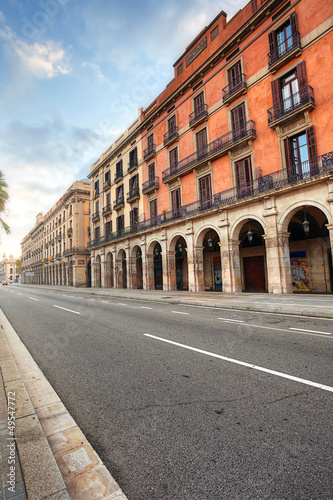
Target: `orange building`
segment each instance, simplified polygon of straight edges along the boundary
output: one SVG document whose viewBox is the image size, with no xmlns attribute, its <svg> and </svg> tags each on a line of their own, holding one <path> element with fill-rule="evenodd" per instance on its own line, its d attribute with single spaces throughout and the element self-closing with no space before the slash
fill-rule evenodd
<svg viewBox="0 0 333 500">
<path fill-rule="evenodd" d="M 140 208 L 135 225 L 129 224 L 107 238 L 100 234 L 90 242 L 93 285 L 155 289 L 218 290 L 228 292 L 251 291 L 281 293 L 296 291 L 331 292 L 333 280 L 332 262 L 333 144 L 330 115 L 333 105 L 333 87 L 326 67 L 333 55 L 333 3 L 328 0 L 315 3 L 311 0 L 252 0 L 228 22 L 223 10 L 192 42 L 174 65 L 174 78 L 150 106 L 144 110 L 134 131 L 126 136 L 127 145 L 139 134 L 142 156 L 138 160 L 138 176 L 142 180 Z M 106 167 L 100 160 L 91 167 L 90 180 Z M 106 280 L 107 269 L 113 276 L 112 282 Z"/>
</svg>

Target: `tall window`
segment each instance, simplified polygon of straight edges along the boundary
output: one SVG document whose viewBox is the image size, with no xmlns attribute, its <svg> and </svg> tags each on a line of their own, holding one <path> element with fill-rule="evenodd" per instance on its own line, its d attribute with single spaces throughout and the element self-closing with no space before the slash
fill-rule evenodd
<svg viewBox="0 0 333 500">
<path fill-rule="evenodd" d="M 121 214 L 123 215 L 118 216 L 116 220 L 117 231 L 122 231 L 124 228 L 124 214 Z"/>
<path fill-rule="evenodd" d="M 110 184 L 110 170 L 108 170 L 105 172 L 104 179 L 104 187 L 106 187 L 110 186 L 111 182 Z"/>
<path fill-rule="evenodd" d="M 297 30 L 297 20 L 296 15 L 297 14 L 293 13 L 285 24 L 277 29 L 270 32 L 269 35 L 269 44 L 270 48 L 269 59 L 269 66 L 273 64 L 290 51 L 292 50 L 300 44 L 300 36 Z"/>
<path fill-rule="evenodd" d="M 273 105 L 275 118 L 279 118 L 279 113 L 285 113 L 291 111 L 300 104 L 308 101 L 307 79 L 305 61 L 303 61 L 297 65 L 295 69 L 282 77 L 271 82 Z"/>
<path fill-rule="evenodd" d="M 98 240 L 100 237 L 100 226 L 96 226 L 98 227 L 95 227 L 94 232 L 94 236 L 95 238 L 93 239 Z"/>
<path fill-rule="evenodd" d="M 171 192 L 171 196 L 172 208 L 173 217 L 180 217 L 181 211 L 181 197 L 180 188 L 177 188 Z"/>
<path fill-rule="evenodd" d="M 117 161 L 116 168 L 116 178 L 119 178 L 123 176 L 123 163 L 121 159 L 118 163 Z"/>
<path fill-rule="evenodd" d="M 246 122 L 245 105 L 243 102 L 242 104 L 238 106 L 231 111 L 232 126 L 233 138 L 235 140 L 237 140 L 243 137 L 245 133 L 246 127 Z"/>
<path fill-rule="evenodd" d="M 169 135 L 172 135 L 176 130 L 176 117 L 174 114 L 168 121 L 168 129 Z"/>
<path fill-rule="evenodd" d="M 249 157 L 235 163 L 236 173 L 236 177 L 238 197 L 240 198 L 251 195 L 253 191 L 252 182 L 252 177 L 251 158 Z"/>
<path fill-rule="evenodd" d="M 138 222 L 138 218 L 139 216 L 138 211 L 138 207 L 134 207 L 130 212 L 130 225 L 131 227 L 135 227 Z"/>
<path fill-rule="evenodd" d="M 228 70 L 228 75 L 229 91 L 235 90 L 238 87 L 242 80 L 241 64 L 239 60 L 233 67 Z"/>
<path fill-rule="evenodd" d="M 148 167 L 148 175 L 149 181 L 153 182 L 155 179 L 155 163 L 151 163 Z"/>
<path fill-rule="evenodd" d="M 94 184 L 94 196 L 97 196 L 99 193 L 99 180 L 97 180 Z"/>
<path fill-rule="evenodd" d="M 212 176 L 208 175 L 204 177 L 199 179 L 199 183 L 200 201 L 200 206 L 203 208 L 207 208 L 211 206 L 211 177 Z"/>
<path fill-rule="evenodd" d="M 206 127 L 196 134 L 196 141 L 197 153 L 198 159 L 203 158 L 206 156 L 207 152 L 207 132 Z"/>
<path fill-rule="evenodd" d="M 136 167 L 138 163 L 137 160 L 137 148 L 135 147 L 129 154 L 129 158 L 130 162 L 129 163 L 129 167 L 132 168 Z"/>
<path fill-rule="evenodd" d="M 99 213 L 99 201 L 96 201 L 95 206 L 95 213 Z"/>
<path fill-rule="evenodd" d="M 111 195 L 109 192 L 106 196 L 106 206 L 110 206 L 111 202 Z"/>
<path fill-rule="evenodd" d="M 138 175 L 135 175 L 129 179 L 129 193 L 132 194 L 133 194 L 138 191 Z"/>
<path fill-rule="evenodd" d="M 169 152 L 169 159 L 170 167 L 171 171 L 176 170 L 177 170 L 178 162 L 178 153 L 177 148 L 175 148 L 170 151 Z"/>
<path fill-rule="evenodd" d="M 121 202 L 123 199 L 124 194 L 123 189 L 123 184 L 121 184 L 121 185 L 117 187 L 116 192 L 116 198 L 117 202 Z"/>
<path fill-rule="evenodd" d="M 153 222 L 156 219 L 157 215 L 157 199 L 155 199 L 151 201 L 150 202 L 149 206 L 150 210 L 150 217 Z"/>
<path fill-rule="evenodd" d="M 150 151 L 154 149 L 154 139 L 153 134 L 152 134 L 147 137 L 147 145 L 148 151 Z"/>
<path fill-rule="evenodd" d="M 285 139 L 285 149 L 288 178 L 291 180 L 296 180 L 309 177 L 318 173 L 317 152 L 314 130 L 314 126 L 311 126 L 303 132 L 290 138 Z"/>
<path fill-rule="evenodd" d="M 194 99 L 194 107 L 195 117 L 199 116 L 201 114 L 205 111 L 204 94 L 202 91 L 201 93 L 197 95 Z"/>
<path fill-rule="evenodd" d="M 105 235 L 107 236 L 111 234 L 112 232 L 112 221 L 110 220 L 105 223 Z"/>
</svg>

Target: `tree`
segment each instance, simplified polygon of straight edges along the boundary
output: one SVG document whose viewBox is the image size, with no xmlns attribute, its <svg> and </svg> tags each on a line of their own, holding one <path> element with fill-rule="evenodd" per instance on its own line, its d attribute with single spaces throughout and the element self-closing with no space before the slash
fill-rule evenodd
<svg viewBox="0 0 333 500">
<path fill-rule="evenodd" d="M 16 274 L 21 274 L 21 259 L 19 258 L 20 259 L 16 259 L 15 263 L 16 269 Z"/>
<path fill-rule="evenodd" d="M 3 173 L 0 170 L 0 214 L 5 212 L 6 202 L 7 202 L 9 197 L 8 194 L 7 190 L 8 186 L 4 179 Z M 0 227 L 2 227 L 8 235 L 10 233 L 10 229 L 7 223 L 0 217 Z"/>
</svg>

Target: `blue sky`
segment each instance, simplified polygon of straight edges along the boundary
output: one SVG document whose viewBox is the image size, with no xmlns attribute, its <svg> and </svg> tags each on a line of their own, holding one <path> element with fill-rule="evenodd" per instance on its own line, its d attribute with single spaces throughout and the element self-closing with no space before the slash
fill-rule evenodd
<svg viewBox="0 0 333 500">
<path fill-rule="evenodd" d="M 196 35 L 223 9 L 227 14 L 227 20 L 247 4 L 247 0 L 145 0 L 138 1 L 121 0 L 4 0 L 0 5 L 0 167 L 9 186 L 10 201 L 4 218 L 11 228 L 11 235 L 0 232 L 0 256 L 4 253 L 20 257 L 20 241 L 34 226 L 38 212 L 46 213 L 73 182 L 86 177 L 92 164 L 137 117 L 139 108 L 148 106 L 173 77 L 173 64 Z"/>
</svg>

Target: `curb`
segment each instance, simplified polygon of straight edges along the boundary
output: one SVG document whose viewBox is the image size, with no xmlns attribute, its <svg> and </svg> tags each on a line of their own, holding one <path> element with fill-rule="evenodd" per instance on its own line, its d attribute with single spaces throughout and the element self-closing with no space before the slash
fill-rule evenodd
<svg viewBox="0 0 333 500">
<path fill-rule="evenodd" d="M 0 353 L 0 367 L 7 396 L 15 394 L 15 436 L 19 458 L 22 470 L 24 484 L 28 499 L 35 500 L 128 500 L 73 419 L 35 362 L 0 308 Z"/>
</svg>

